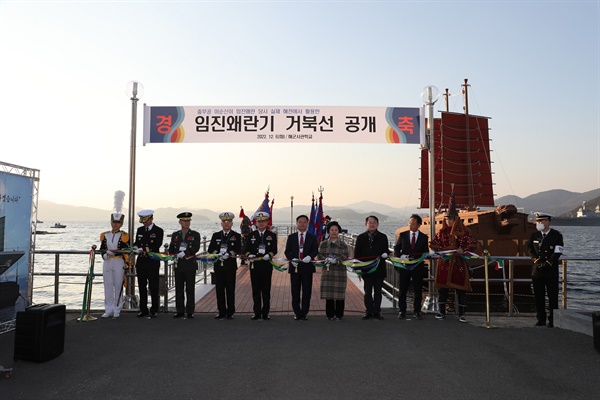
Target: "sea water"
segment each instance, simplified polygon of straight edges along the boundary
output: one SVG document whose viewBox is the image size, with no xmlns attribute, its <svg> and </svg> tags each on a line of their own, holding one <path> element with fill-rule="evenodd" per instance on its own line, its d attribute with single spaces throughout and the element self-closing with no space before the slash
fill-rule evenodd
<svg viewBox="0 0 600 400">
<path fill-rule="evenodd" d="M 54 224 L 38 224 L 38 231 L 42 230 L 49 233 L 36 236 L 36 251 L 47 250 L 73 250 L 90 252 L 92 245 L 100 246 L 99 238 L 101 233 L 110 229 L 109 222 L 63 222 L 67 227 L 63 229 L 50 228 Z M 564 235 L 564 256 L 573 257 L 589 257 L 600 258 L 600 226 L 587 227 L 575 226 L 563 226 L 556 228 Z M 600 305 L 600 291 L 597 283 L 585 282 L 568 284 L 568 309 L 597 309 Z M 81 308 L 85 279 L 82 275 L 74 277 L 60 277 L 59 302 L 71 309 Z M 568 265 L 568 281 L 600 279 L 600 261 L 579 261 L 569 260 Z M 33 303 L 52 303 L 54 299 L 54 277 L 34 276 L 33 285 Z M 87 273 L 90 266 L 89 257 L 86 253 L 76 255 L 60 255 L 60 273 Z M 35 254 L 34 272 L 55 272 L 55 255 Z M 213 232 L 220 230 L 220 224 L 215 222 L 192 222 L 191 228 L 197 231 L 209 241 Z M 91 304 L 93 309 L 103 309 L 103 296 L 102 277 L 95 278 Z M 166 223 L 156 222 L 165 232 L 164 242 L 168 243 L 170 238 L 166 236 L 179 229 L 177 221 Z M 381 223 L 378 229 L 386 234 L 390 241 L 394 241 L 394 232 L 400 225 Z M 342 224 L 342 229 L 347 229 L 349 234 L 359 234 L 365 230 L 364 224 L 356 223 L 352 224 Z M 95 273 L 102 273 L 102 259 L 96 256 Z M 282 223 L 274 225 L 289 227 L 289 224 Z"/>
</svg>

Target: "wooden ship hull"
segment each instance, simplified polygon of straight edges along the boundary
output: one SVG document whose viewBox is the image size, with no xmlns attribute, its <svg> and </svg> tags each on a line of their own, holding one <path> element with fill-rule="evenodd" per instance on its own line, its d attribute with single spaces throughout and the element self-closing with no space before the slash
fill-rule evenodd
<svg viewBox="0 0 600 400">
<path fill-rule="evenodd" d="M 484 250 L 488 250 L 490 258 L 503 257 L 529 256 L 528 249 L 528 241 L 531 235 L 535 230 L 535 224 L 528 221 L 528 214 L 518 212 L 512 204 L 485 211 L 465 211 L 459 212 L 459 217 L 479 243 L 479 247 L 475 252 L 482 257 Z M 517 280 L 514 284 L 514 311 L 530 313 L 535 310 L 531 285 L 531 271 L 532 265 L 530 260 L 513 260 L 513 278 Z M 497 263 L 488 267 L 490 296 L 491 311 L 498 312 L 508 312 L 508 296 L 509 284 L 505 282 L 494 282 L 493 279 L 509 279 L 509 261 L 504 261 L 504 268 L 497 268 Z M 472 269 L 471 282 L 473 291 L 467 294 L 468 298 L 468 306 L 470 310 L 485 311 L 485 275 L 483 258 L 468 261 Z M 424 217 L 420 231 L 430 236 L 430 217 Z M 442 228 L 444 216 L 439 214 L 435 219 L 435 231 L 437 232 Z M 396 230 L 396 236 L 410 228 L 406 226 Z"/>
</svg>

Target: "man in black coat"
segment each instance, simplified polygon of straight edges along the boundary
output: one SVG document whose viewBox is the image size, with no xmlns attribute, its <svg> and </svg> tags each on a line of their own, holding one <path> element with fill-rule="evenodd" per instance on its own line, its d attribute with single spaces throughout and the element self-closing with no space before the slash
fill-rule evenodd
<svg viewBox="0 0 600 400">
<path fill-rule="evenodd" d="M 366 310 L 365 315 L 361 318 L 365 320 L 373 317 L 380 320 L 384 319 L 381 313 L 382 289 L 384 280 L 386 276 L 386 260 L 390 252 L 387 236 L 378 230 L 379 222 L 377 216 L 368 216 L 365 221 L 366 231 L 358 236 L 355 243 L 354 258 L 364 262 L 375 258 L 379 258 L 379 263 L 377 269 L 370 273 L 362 275 L 364 283 L 364 302 Z"/>
<path fill-rule="evenodd" d="M 199 233 L 190 229 L 192 212 L 184 212 L 177 215 L 180 225 L 182 229 L 173 233 L 169 249 L 169 254 L 175 254 L 177 257 L 174 273 L 175 277 L 176 307 L 176 313 L 173 318 L 184 318 L 186 312 L 188 320 L 194 318 L 193 314 L 195 307 L 195 278 L 198 265 L 196 254 L 200 248 L 201 241 Z M 185 299 L 184 296 L 184 285 L 185 287 Z"/>
<path fill-rule="evenodd" d="M 248 258 L 256 261 L 250 262 L 250 273 L 252 289 L 254 315 L 250 318 L 253 320 L 269 320 L 271 283 L 273 267 L 270 261 L 277 253 L 277 237 L 275 233 L 267 229 L 269 214 L 261 211 L 255 214 L 257 229 L 251 232 L 248 238 L 245 251 Z"/>
<path fill-rule="evenodd" d="M 309 219 L 306 215 L 301 215 L 296 218 L 297 228 L 298 231 L 288 236 L 285 251 L 285 256 L 289 261 L 294 259 L 297 261 L 290 262 L 288 271 L 290 275 L 291 290 L 292 298 L 292 307 L 295 315 L 294 320 L 306 320 L 309 311 L 312 289 L 313 275 L 315 271 L 315 265 L 311 262 L 318 254 L 318 245 L 316 236 L 307 231 Z M 300 305 L 301 291 L 302 293 L 302 300 Z"/>
<path fill-rule="evenodd" d="M 138 212 L 139 220 L 143 225 L 137 229 L 135 240 L 133 246 L 137 254 L 136 269 L 140 299 L 139 300 L 139 312 L 136 317 L 141 317 L 156 318 L 159 304 L 159 283 L 160 261 L 152 259 L 147 254 L 151 252 L 159 253 L 163 242 L 164 230 L 153 223 L 153 210 L 143 210 Z M 152 304 L 149 311 L 147 304 L 148 304 L 148 287 L 149 287 Z"/>
<path fill-rule="evenodd" d="M 417 264 L 408 264 L 406 269 L 398 268 L 399 278 L 399 306 L 400 310 L 398 319 L 406 319 L 407 302 L 406 301 L 407 292 L 412 279 L 414 296 L 413 309 L 415 319 L 422 320 L 421 309 L 423 280 L 426 273 L 425 263 L 421 262 Z M 429 251 L 427 235 L 419 231 L 419 228 L 422 224 L 422 218 L 416 214 L 412 214 L 409 220 L 409 230 L 401 233 L 394 247 L 394 255 L 403 259 L 412 260 L 420 258 L 423 254 Z"/>
<path fill-rule="evenodd" d="M 536 309 L 537 319 L 536 326 L 546 326 L 545 293 L 547 292 L 549 303 L 549 308 L 548 327 L 553 327 L 553 310 L 558 308 L 559 269 L 558 266 L 558 261 L 563 252 L 563 239 L 562 234 L 558 231 L 550 228 L 551 219 L 551 215 L 544 213 L 535 213 L 536 217 L 536 224 L 537 232 L 532 233 L 528 242 L 529 252 L 533 262 L 532 279 Z"/>
<path fill-rule="evenodd" d="M 220 259 L 214 263 L 214 273 L 218 313 L 214 318 L 219 320 L 228 319 L 232 319 L 235 312 L 235 294 L 237 261 L 236 257 L 241 251 L 241 246 L 242 238 L 240 234 L 232 230 L 234 214 L 230 212 L 223 212 L 219 216 L 223 230 L 213 233 L 207 252 L 214 254 L 219 254 Z"/>
</svg>

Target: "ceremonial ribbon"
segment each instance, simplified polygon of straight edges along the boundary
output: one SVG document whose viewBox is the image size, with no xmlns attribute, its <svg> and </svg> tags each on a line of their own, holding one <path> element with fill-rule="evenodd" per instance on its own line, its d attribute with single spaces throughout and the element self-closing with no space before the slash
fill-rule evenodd
<svg viewBox="0 0 600 400">
<path fill-rule="evenodd" d="M 345 261 L 341 261 L 341 264 L 347 267 L 348 271 L 354 272 L 358 275 L 363 275 L 373 273 L 378 267 L 380 260 L 380 256 L 368 261 L 360 261 L 356 259 L 352 259 Z"/>
<path fill-rule="evenodd" d="M 439 254 L 442 255 L 441 259 L 446 261 L 455 256 L 456 250 L 448 250 L 444 251 L 440 251 Z M 493 261 L 487 265 L 497 263 L 495 270 L 504 269 L 504 260 L 499 258 L 490 257 L 488 258 Z M 483 257 L 475 253 L 468 252 L 468 251 L 459 256 L 466 260 L 479 259 Z"/>
<path fill-rule="evenodd" d="M 420 263 L 428 257 L 429 253 L 424 253 L 418 258 L 413 260 L 397 258 L 397 257 L 390 256 L 389 259 L 394 266 L 395 267 L 411 271 Z"/>
</svg>

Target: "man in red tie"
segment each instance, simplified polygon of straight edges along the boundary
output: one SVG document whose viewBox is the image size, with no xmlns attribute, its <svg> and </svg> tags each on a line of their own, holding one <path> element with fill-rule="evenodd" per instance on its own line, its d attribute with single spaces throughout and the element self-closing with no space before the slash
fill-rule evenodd
<svg viewBox="0 0 600 400">
<path fill-rule="evenodd" d="M 406 319 L 407 303 L 406 299 L 409 286 L 412 281 L 414 296 L 413 309 L 415 319 L 422 320 L 421 309 L 423 279 L 426 273 L 425 263 L 421 262 L 416 264 L 406 264 L 406 268 L 398 268 L 399 278 L 399 306 L 400 310 L 398 318 L 403 320 Z M 428 253 L 428 236 L 418 230 L 422 224 L 422 218 L 416 214 L 412 214 L 409 220 L 409 230 L 401 233 L 394 248 L 395 256 L 407 260 L 419 259 L 424 253 Z"/>
<path fill-rule="evenodd" d="M 312 288 L 313 273 L 315 272 L 315 266 L 311 261 L 318 255 L 318 245 L 316 236 L 307 231 L 309 218 L 305 215 L 301 215 L 296 218 L 297 228 L 297 232 L 288 236 L 284 253 L 286 258 L 290 261 L 289 268 L 292 299 L 292 307 L 295 315 L 294 320 L 307 320 L 307 315 L 309 310 Z M 300 296 L 302 299 L 300 303 Z"/>
</svg>

